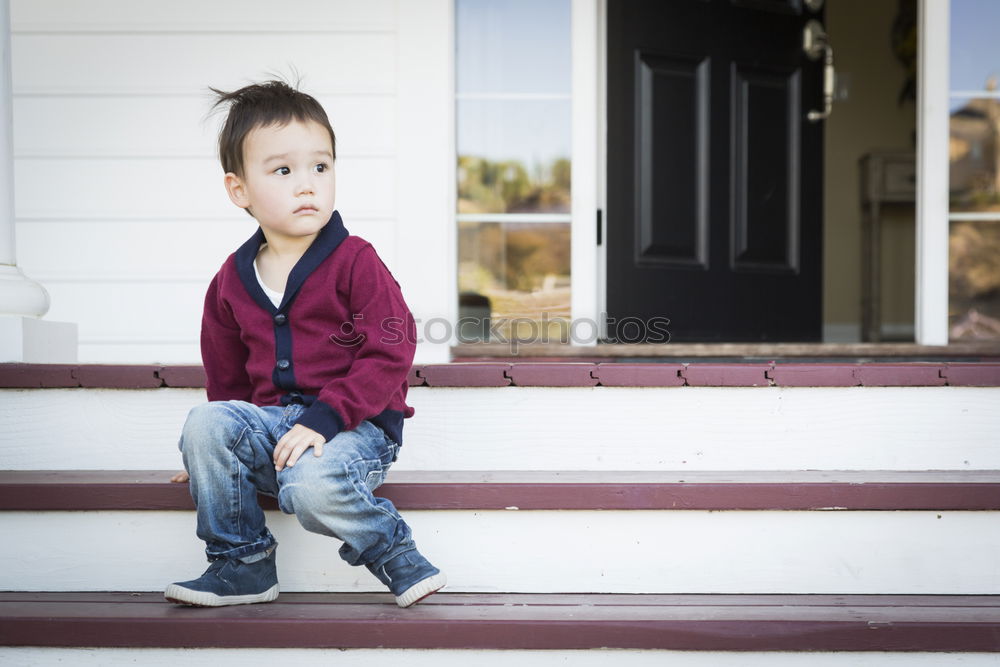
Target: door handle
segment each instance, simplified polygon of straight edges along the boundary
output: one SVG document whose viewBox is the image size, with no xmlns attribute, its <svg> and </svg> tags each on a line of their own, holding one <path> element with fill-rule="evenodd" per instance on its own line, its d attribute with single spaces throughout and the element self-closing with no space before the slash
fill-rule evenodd
<svg viewBox="0 0 1000 667">
<path fill-rule="evenodd" d="M 808 58 L 815 61 L 822 57 L 824 61 L 823 88 L 823 99 L 824 107 L 822 111 L 810 110 L 807 114 L 807 118 L 811 123 L 826 119 L 831 115 L 835 90 L 835 74 L 833 50 L 823 26 L 818 20 L 812 19 L 805 26 L 803 36 L 803 49 Z"/>
</svg>

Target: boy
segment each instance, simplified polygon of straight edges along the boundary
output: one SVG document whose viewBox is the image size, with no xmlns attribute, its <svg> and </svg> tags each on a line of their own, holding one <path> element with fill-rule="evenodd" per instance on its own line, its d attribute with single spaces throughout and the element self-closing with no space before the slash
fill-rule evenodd
<svg viewBox="0 0 1000 667">
<path fill-rule="evenodd" d="M 403 420 L 414 413 L 406 404 L 407 376 L 414 355 L 415 325 L 397 284 L 369 243 L 348 234 L 335 207 L 335 136 L 324 111 L 315 99 L 277 80 L 227 93 L 212 89 L 229 112 L 218 141 L 228 197 L 257 220 L 260 229 L 227 260 L 208 287 L 204 309 L 201 346 L 209 402 L 191 410 L 179 441 L 186 471 L 173 479 L 189 482 L 197 510 L 197 535 L 206 542 L 210 566 L 200 578 L 167 586 L 165 598 L 184 605 L 211 606 L 268 602 L 278 597 L 275 543 L 257 501 L 258 491 L 276 497 L 281 511 L 295 514 L 305 529 L 341 539 L 340 556 L 352 565 L 365 565 L 406 608 L 443 587 L 446 577 L 417 551 L 409 527 L 388 500 L 371 495 L 399 453 Z"/>
</svg>

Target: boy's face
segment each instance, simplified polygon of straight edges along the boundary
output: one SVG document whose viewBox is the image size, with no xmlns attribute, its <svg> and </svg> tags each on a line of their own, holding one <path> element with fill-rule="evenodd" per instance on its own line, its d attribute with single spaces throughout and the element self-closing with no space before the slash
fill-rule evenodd
<svg viewBox="0 0 1000 667">
<path fill-rule="evenodd" d="M 247 136 L 244 143 L 244 176 L 226 173 L 225 184 L 233 204 L 248 209 L 261 226 L 269 242 L 314 237 L 328 221 L 334 209 L 335 197 L 335 180 L 331 140 L 326 128 L 312 121 L 302 122 L 293 120 L 284 126 L 255 127 Z"/>
</svg>

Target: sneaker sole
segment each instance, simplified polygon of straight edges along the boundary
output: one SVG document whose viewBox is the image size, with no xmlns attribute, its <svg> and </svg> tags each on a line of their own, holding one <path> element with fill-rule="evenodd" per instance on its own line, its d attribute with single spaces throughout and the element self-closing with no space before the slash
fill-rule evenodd
<svg viewBox="0 0 1000 667">
<path fill-rule="evenodd" d="M 418 582 L 412 586 L 400 595 L 395 598 L 398 606 L 402 608 L 407 608 L 421 601 L 439 590 L 445 586 L 447 582 L 446 576 L 441 572 Z"/>
<path fill-rule="evenodd" d="M 168 601 L 183 605 L 203 607 L 213 607 L 271 602 L 277 598 L 279 593 L 278 583 L 262 593 L 238 596 L 222 596 L 209 592 L 191 590 L 175 584 L 171 584 L 166 588 L 164 596 Z"/>
</svg>

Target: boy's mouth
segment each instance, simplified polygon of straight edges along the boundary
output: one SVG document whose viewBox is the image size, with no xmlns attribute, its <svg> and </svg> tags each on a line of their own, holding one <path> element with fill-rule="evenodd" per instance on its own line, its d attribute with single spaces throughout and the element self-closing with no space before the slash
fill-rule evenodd
<svg viewBox="0 0 1000 667">
<path fill-rule="evenodd" d="M 307 205 L 300 207 L 294 211 L 295 214 L 306 213 L 314 213 L 319 210 L 315 207 Z"/>
</svg>

